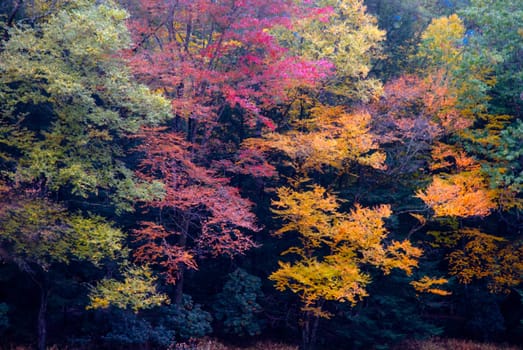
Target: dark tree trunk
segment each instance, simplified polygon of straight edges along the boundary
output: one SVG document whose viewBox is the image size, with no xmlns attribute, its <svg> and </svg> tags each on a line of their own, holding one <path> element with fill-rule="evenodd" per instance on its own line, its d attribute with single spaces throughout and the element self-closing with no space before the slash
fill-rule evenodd
<svg viewBox="0 0 523 350">
<path fill-rule="evenodd" d="M 40 308 L 39 308 L 37 324 L 38 330 L 38 350 L 45 350 L 46 348 L 47 329 L 46 320 L 46 316 L 48 300 L 48 292 L 45 284 L 40 285 Z"/>
<path fill-rule="evenodd" d="M 306 312 L 304 316 L 302 332 L 302 341 L 301 350 L 314 350 L 316 344 L 317 336 L 317 332 L 319 324 L 319 317 L 315 315 L 310 312 Z"/>
<path fill-rule="evenodd" d="M 175 287 L 174 301 L 175 305 L 181 305 L 183 295 L 184 275 L 185 271 L 185 267 L 181 266 L 178 277 Z M 178 245 L 183 248 L 187 245 L 187 238 L 189 229 L 190 221 L 190 214 L 184 215 L 183 230 L 179 238 Z"/>
</svg>

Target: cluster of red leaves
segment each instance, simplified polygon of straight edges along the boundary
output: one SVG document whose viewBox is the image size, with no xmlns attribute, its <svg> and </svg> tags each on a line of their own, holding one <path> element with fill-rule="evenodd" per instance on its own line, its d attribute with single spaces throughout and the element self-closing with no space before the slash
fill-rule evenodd
<svg viewBox="0 0 523 350">
<path fill-rule="evenodd" d="M 140 20 L 133 20 L 130 25 L 137 45 L 130 53 L 130 64 L 136 75 L 154 89 L 159 89 L 173 99 L 173 111 L 179 116 L 208 122 L 216 119 L 217 113 L 223 105 L 238 106 L 257 118 L 263 108 L 269 108 L 286 99 L 288 89 L 298 86 L 314 86 L 331 73 L 333 65 L 326 61 L 308 61 L 302 58 L 289 56 L 287 52 L 270 33 L 270 29 L 278 26 L 291 27 L 292 18 L 310 16 L 325 17 L 328 9 L 311 7 L 301 8 L 292 0 L 234 0 L 222 1 L 196 0 L 192 1 L 182 0 L 141 0 L 138 11 Z"/>
<path fill-rule="evenodd" d="M 240 254 L 256 245 L 244 231 L 256 231 L 255 216 L 251 211 L 253 203 L 240 196 L 238 189 L 228 185 L 228 179 L 219 176 L 211 170 L 193 162 L 190 144 L 178 133 L 168 131 L 164 128 L 145 129 L 139 136 L 144 140 L 137 150 L 145 153 L 138 176 L 147 182 L 162 181 L 165 193 L 161 198 L 157 198 L 146 203 L 148 207 L 157 208 L 162 215 L 158 219 L 158 223 L 144 222 L 142 228 L 136 231 L 137 241 L 141 244 L 134 254 L 138 260 L 157 263 L 166 269 L 168 282 L 175 282 L 181 266 L 196 268 L 195 258 L 204 255 L 231 255 Z"/>
</svg>

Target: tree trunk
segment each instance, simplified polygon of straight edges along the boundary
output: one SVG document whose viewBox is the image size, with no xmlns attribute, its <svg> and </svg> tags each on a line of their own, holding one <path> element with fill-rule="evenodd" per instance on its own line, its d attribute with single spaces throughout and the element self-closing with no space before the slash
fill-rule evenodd
<svg viewBox="0 0 523 350">
<path fill-rule="evenodd" d="M 184 275 L 185 271 L 185 267 L 181 265 L 178 277 L 175 287 L 174 300 L 175 305 L 181 305 L 183 295 Z M 186 214 L 188 215 L 184 215 L 183 230 L 179 238 L 178 244 L 181 248 L 185 248 L 187 244 L 187 239 L 190 222 L 190 214 Z"/>
<path fill-rule="evenodd" d="M 37 324 L 38 330 L 38 350 L 46 350 L 46 340 L 47 334 L 46 321 L 46 317 L 48 298 L 48 292 L 46 288 L 45 284 L 40 286 L 40 308 L 39 308 Z"/>
<path fill-rule="evenodd" d="M 302 341 L 301 350 L 314 350 L 317 338 L 317 333 L 319 322 L 319 317 L 314 315 L 310 312 L 306 312 L 304 318 L 303 326 L 302 331 Z"/>
</svg>

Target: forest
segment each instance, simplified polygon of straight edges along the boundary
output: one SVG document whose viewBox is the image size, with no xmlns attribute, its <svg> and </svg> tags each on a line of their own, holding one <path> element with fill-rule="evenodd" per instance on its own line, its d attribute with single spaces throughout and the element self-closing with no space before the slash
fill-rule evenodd
<svg viewBox="0 0 523 350">
<path fill-rule="evenodd" d="M 0 5 L 0 349 L 135 349 L 222 350 L 229 349 L 372 350 L 517 349 L 523 342 L 523 0 L 1 0 Z"/>
</svg>

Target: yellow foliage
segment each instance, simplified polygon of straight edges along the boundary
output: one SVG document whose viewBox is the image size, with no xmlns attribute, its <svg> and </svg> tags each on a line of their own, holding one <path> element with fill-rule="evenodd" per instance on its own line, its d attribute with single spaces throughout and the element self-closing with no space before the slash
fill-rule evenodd
<svg viewBox="0 0 523 350">
<path fill-rule="evenodd" d="M 275 233 L 279 235 L 290 231 L 299 233 L 303 247 L 294 247 L 284 252 L 297 254 L 300 258 L 295 263 L 279 262 L 280 267 L 269 278 L 275 282 L 278 290 L 288 289 L 301 296 L 305 310 L 319 317 L 328 317 L 318 305 L 321 300 L 335 300 L 354 304 L 367 295 L 365 287 L 370 281 L 369 277 L 361 271 L 361 265 L 368 264 L 381 268 L 385 274 L 397 267 L 410 275 L 423 251 L 414 247 L 407 241 L 386 243 L 388 231 L 383 220 L 391 215 L 390 206 L 384 205 L 373 208 L 366 208 L 356 204 L 354 209 L 348 213 L 340 213 L 337 198 L 319 186 L 313 186 L 312 190 L 301 192 L 284 187 L 278 190 L 278 200 L 273 201 L 274 211 L 284 222 L 282 228 Z"/>
<path fill-rule="evenodd" d="M 419 58 L 432 61 L 431 64 L 434 66 L 445 66 L 449 70 L 455 70 L 461 60 L 460 49 L 461 41 L 465 33 L 465 26 L 459 17 L 455 14 L 450 16 L 433 19 L 421 37 L 423 43 L 420 50 Z"/>
<path fill-rule="evenodd" d="M 450 273 L 456 276 L 461 283 L 469 284 L 474 280 L 487 279 L 489 283 L 489 289 L 493 292 L 498 292 L 506 290 L 521 283 L 521 277 L 523 274 L 523 245 L 511 245 L 503 238 L 481 232 L 477 229 L 466 228 L 459 232 L 466 237 L 467 242 L 463 248 L 453 251 L 449 256 Z"/>
<path fill-rule="evenodd" d="M 410 215 L 419 221 L 421 225 L 425 225 L 427 223 L 427 219 L 422 215 L 414 213 L 410 213 Z"/>
<path fill-rule="evenodd" d="M 378 27 L 376 19 L 367 13 L 363 0 L 317 0 L 314 5 L 322 7 L 330 7 L 334 10 L 325 21 L 309 18 L 303 19 L 296 23 L 294 31 L 281 33 L 280 39 L 288 41 L 295 54 L 313 60 L 325 59 L 335 64 L 336 74 L 326 85 L 325 89 L 333 93 L 360 101 L 368 101 L 379 97 L 382 92 L 382 87 L 378 80 L 369 78 L 368 74 L 371 67 L 371 60 L 380 57 L 381 43 L 385 38 L 385 32 Z M 299 43 L 295 43 L 294 33 L 299 33 L 300 37 Z"/>
<path fill-rule="evenodd" d="M 295 122 L 295 129 L 284 134 L 276 133 L 267 134 L 264 139 L 250 139 L 243 143 L 245 147 L 256 149 L 263 152 L 276 151 L 285 153 L 290 159 L 293 167 L 301 172 L 305 173 L 310 170 L 321 171 L 326 165 L 342 171 L 347 171 L 350 163 L 357 163 L 379 169 L 385 169 L 385 154 L 379 150 L 379 146 L 370 130 L 371 115 L 366 112 L 348 113 L 340 106 L 328 106 L 320 105 L 310 109 L 311 118 Z"/>
<path fill-rule="evenodd" d="M 135 267 L 127 269 L 124 273 L 124 281 L 119 281 L 112 279 L 104 280 L 95 287 L 91 289 L 90 297 L 90 304 L 85 308 L 90 309 L 106 308 L 112 305 L 124 309 L 129 308 L 136 312 L 141 309 L 151 308 L 169 302 L 167 295 L 158 292 L 155 287 L 156 279 L 149 268 L 145 267 Z"/>
<path fill-rule="evenodd" d="M 286 187 L 278 188 L 278 199 L 272 202 L 273 209 L 272 210 L 276 215 L 285 219 L 285 224 L 275 234 L 280 235 L 287 232 L 294 231 L 301 234 L 303 244 L 306 249 L 315 248 L 319 247 L 323 243 L 329 243 L 334 219 L 342 217 L 337 211 L 339 205 L 335 196 L 327 193 L 325 189 L 319 186 L 313 186 L 311 191 L 302 192 L 298 192 Z"/>
<path fill-rule="evenodd" d="M 435 285 L 442 285 L 448 283 L 448 280 L 444 278 L 432 278 L 427 276 L 423 276 L 419 281 L 413 281 L 410 283 L 414 288 L 417 291 L 421 293 L 429 293 L 438 295 L 443 296 L 447 296 L 453 294 L 449 291 L 438 288 L 432 287 Z"/>
</svg>

